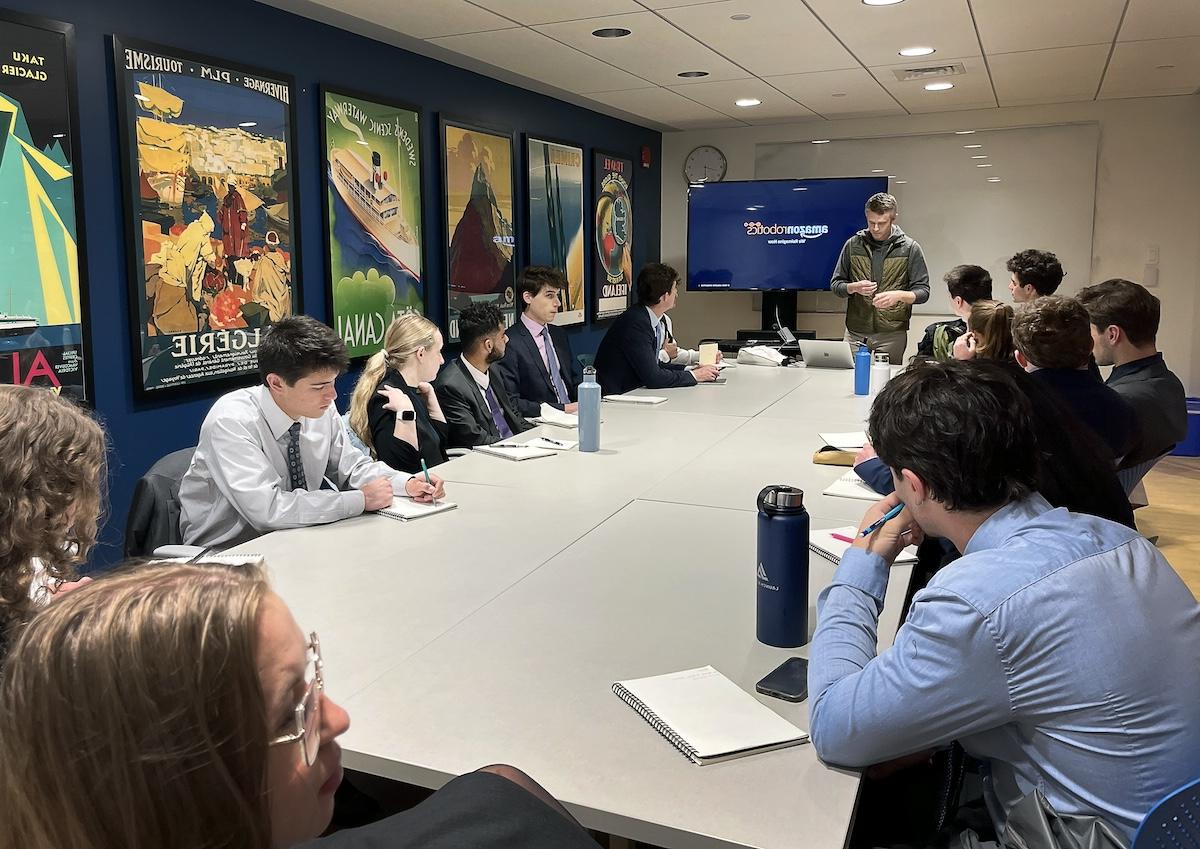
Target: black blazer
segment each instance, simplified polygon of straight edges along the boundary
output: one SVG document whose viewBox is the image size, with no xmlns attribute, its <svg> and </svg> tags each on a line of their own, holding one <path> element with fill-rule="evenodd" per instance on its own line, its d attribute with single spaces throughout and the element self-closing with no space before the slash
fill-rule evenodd
<svg viewBox="0 0 1200 849">
<path fill-rule="evenodd" d="M 1089 369 L 1046 368 L 1031 372 L 1034 378 L 1054 391 L 1067 407 L 1109 447 L 1113 458 L 1119 459 L 1129 453 L 1136 444 L 1138 432 L 1134 411 L 1117 392 L 1103 383 L 1098 375 Z"/>
<path fill-rule="evenodd" d="M 448 445 L 452 448 L 467 448 L 494 443 L 502 438 L 496 427 L 483 394 L 461 359 L 456 358 L 442 369 L 435 383 L 435 388 L 448 424 Z M 512 403 L 501 380 L 490 370 L 490 385 L 514 434 L 530 429 L 535 426 L 524 418 Z"/>
<path fill-rule="evenodd" d="M 368 423 L 376 458 L 394 469 L 411 474 L 421 471 L 421 459 L 425 460 L 427 466 L 432 467 L 449 460 L 444 448 L 448 430 L 446 423 L 433 420 L 430 416 L 423 397 L 414 387 L 408 386 L 402 375 L 394 369 L 388 369 L 379 381 L 367 407 Z M 418 448 L 394 436 L 396 413 L 384 408 L 387 399 L 377 393 L 380 385 L 388 385 L 402 390 L 410 399 L 414 408 L 418 443 Z"/>
<path fill-rule="evenodd" d="M 696 379 L 681 365 L 659 363 L 654 329 L 645 306 L 639 304 L 631 307 L 615 320 L 602 339 L 595 360 L 598 381 L 604 394 L 618 394 L 642 387 L 654 389 L 696 385 Z"/>
<path fill-rule="evenodd" d="M 489 374 L 500 376 L 509 395 L 523 416 L 530 418 L 540 415 L 540 404 L 545 403 L 561 410 L 564 406 L 558 403 L 552 380 L 538 348 L 537 343 L 519 316 L 517 321 L 507 329 L 508 345 L 505 356 L 490 367 Z M 576 364 L 566 331 L 559 327 L 549 325 L 550 337 L 558 360 L 560 375 L 567 390 L 569 401 L 576 401 L 579 377 L 576 373 Z"/>
</svg>

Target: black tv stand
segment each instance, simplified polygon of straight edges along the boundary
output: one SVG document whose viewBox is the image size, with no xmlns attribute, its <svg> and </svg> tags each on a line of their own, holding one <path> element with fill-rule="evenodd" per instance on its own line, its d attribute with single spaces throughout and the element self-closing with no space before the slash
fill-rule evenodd
<svg viewBox="0 0 1200 849">
<path fill-rule="evenodd" d="M 778 311 L 778 320 L 785 328 L 794 329 L 797 316 L 797 292 L 793 291 L 762 291 L 761 329 L 772 336 L 776 336 L 776 315 Z"/>
</svg>

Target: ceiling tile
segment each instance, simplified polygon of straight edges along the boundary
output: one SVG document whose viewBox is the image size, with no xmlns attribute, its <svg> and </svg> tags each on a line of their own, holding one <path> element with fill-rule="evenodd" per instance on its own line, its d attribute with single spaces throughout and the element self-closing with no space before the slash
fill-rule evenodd
<svg viewBox="0 0 1200 849">
<path fill-rule="evenodd" d="M 503 29 L 518 26 L 514 22 L 463 0 L 438 0 L 434 3 L 417 0 L 310 0 L 315 4 L 391 29 L 398 33 L 422 39 L 458 34 Z"/>
<path fill-rule="evenodd" d="M 656 88 L 598 93 L 590 93 L 587 97 L 610 106 L 661 124 L 680 126 L 681 122 L 718 126 L 730 120 L 729 117 L 665 88 Z"/>
<path fill-rule="evenodd" d="M 871 67 L 891 65 L 901 60 L 898 50 L 912 46 L 930 46 L 936 49 L 936 54 L 909 61 L 930 64 L 952 59 L 979 56 L 981 52 L 967 0 L 925 0 L 886 6 L 868 6 L 856 0 L 806 0 L 807 5 L 839 37 L 862 64 Z"/>
<path fill-rule="evenodd" d="M 988 62 L 1000 107 L 1007 106 L 1094 100 L 1110 49 L 1110 44 L 1101 44 L 1057 49 L 989 55 Z"/>
<path fill-rule="evenodd" d="M 526 25 L 556 22 L 643 11 L 644 7 L 635 0 L 554 0 L 550 3 L 545 0 L 472 0 L 475 4 Z"/>
<path fill-rule="evenodd" d="M 1194 37 L 1118 43 L 1113 52 L 1100 94 L 1100 98 L 1110 98 L 1191 94 L 1200 89 L 1200 36 Z M 1159 70 L 1165 64 L 1173 67 Z"/>
<path fill-rule="evenodd" d="M 996 103 L 986 68 L 981 57 L 961 60 L 967 73 L 957 76 L 901 82 L 895 78 L 894 69 L 908 67 L 903 65 L 895 65 L 870 68 L 871 73 L 910 113 L 924 113 L 995 107 Z M 954 89 L 931 92 L 924 89 L 926 83 L 948 81 L 954 83 Z"/>
<path fill-rule="evenodd" d="M 758 78 L 736 81 L 701 82 L 685 85 L 671 86 L 670 90 L 733 118 L 750 123 L 767 118 L 774 119 L 788 118 L 799 119 L 815 117 L 813 112 Z M 762 104 L 752 107 L 737 107 L 734 101 L 740 98 L 758 98 Z"/>
<path fill-rule="evenodd" d="M 822 116 L 859 117 L 905 114 L 904 110 L 870 73 L 860 68 L 856 69 L 767 77 L 766 81 L 805 106 Z"/>
<path fill-rule="evenodd" d="M 797 0 L 726 0 L 719 2 L 662 10 L 663 16 L 697 39 L 754 74 L 760 76 L 842 69 L 862 67 L 821 23 Z M 730 15 L 749 14 L 749 20 L 732 21 Z"/>
<path fill-rule="evenodd" d="M 536 26 L 536 30 L 619 68 L 662 85 L 680 83 L 678 73 L 691 70 L 709 71 L 709 80 L 727 80 L 749 77 L 748 72 L 722 57 L 651 12 L 650 12 Z M 622 27 L 631 30 L 631 35 L 620 38 L 596 38 L 591 31 L 602 27 Z"/>
<path fill-rule="evenodd" d="M 471 58 L 571 92 L 586 94 L 591 92 L 652 87 L 651 83 L 560 43 L 531 29 L 519 28 L 496 32 L 461 35 L 429 40 L 434 44 Z"/>
<path fill-rule="evenodd" d="M 1122 41 L 1130 41 L 1200 36 L 1200 4 L 1194 0 L 1131 0 L 1118 39 Z"/>
<path fill-rule="evenodd" d="M 987 54 L 1021 52 L 1090 44 L 1112 44 L 1127 0 L 1000 0 L 970 0 L 982 44 Z"/>
</svg>

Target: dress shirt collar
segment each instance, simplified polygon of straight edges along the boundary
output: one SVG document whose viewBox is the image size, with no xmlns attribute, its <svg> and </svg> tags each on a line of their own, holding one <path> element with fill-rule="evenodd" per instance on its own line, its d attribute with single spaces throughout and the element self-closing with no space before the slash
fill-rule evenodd
<svg viewBox="0 0 1200 849">
<path fill-rule="evenodd" d="M 1164 364 L 1163 356 L 1160 352 L 1149 356 L 1128 362 L 1120 366 L 1114 367 L 1110 374 L 1109 380 L 1117 379 L 1131 375 L 1148 368 L 1155 368 Z"/>
<path fill-rule="evenodd" d="M 482 372 L 475 368 L 464 356 L 460 359 L 482 392 L 486 392 L 490 386 L 490 372 Z"/>
<path fill-rule="evenodd" d="M 257 403 L 274 439 L 278 440 L 288 432 L 293 423 L 300 420 L 292 418 L 280 408 L 271 394 L 270 389 L 264 385 L 255 387 Z"/>
<path fill-rule="evenodd" d="M 520 316 L 520 320 L 532 337 L 536 340 L 542 337 L 543 332 L 546 326 L 539 323 L 528 317 L 527 312 L 522 312 Z"/>
<path fill-rule="evenodd" d="M 1035 492 L 1026 498 L 1010 502 L 989 517 L 976 531 L 968 542 L 963 554 L 967 555 L 980 551 L 1000 547 L 1013 531 L 1039 516 L 1054 509 L 1040 494 Z"/>
</svg>

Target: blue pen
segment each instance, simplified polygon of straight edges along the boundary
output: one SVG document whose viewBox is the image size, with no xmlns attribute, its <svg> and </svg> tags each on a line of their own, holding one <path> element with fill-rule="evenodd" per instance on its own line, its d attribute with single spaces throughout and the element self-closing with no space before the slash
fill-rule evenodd
<svg viewBox="0 0 1200 849">
<path fill-rule="evenodd" d="M 905 506 L 903 503 L 899 503 L 881 517 L 866 528 L 860 535 L 860 537 L 865 537 L 872 534 L 889 521 L 899 515 L 903 510 Z"/>
</svg>

